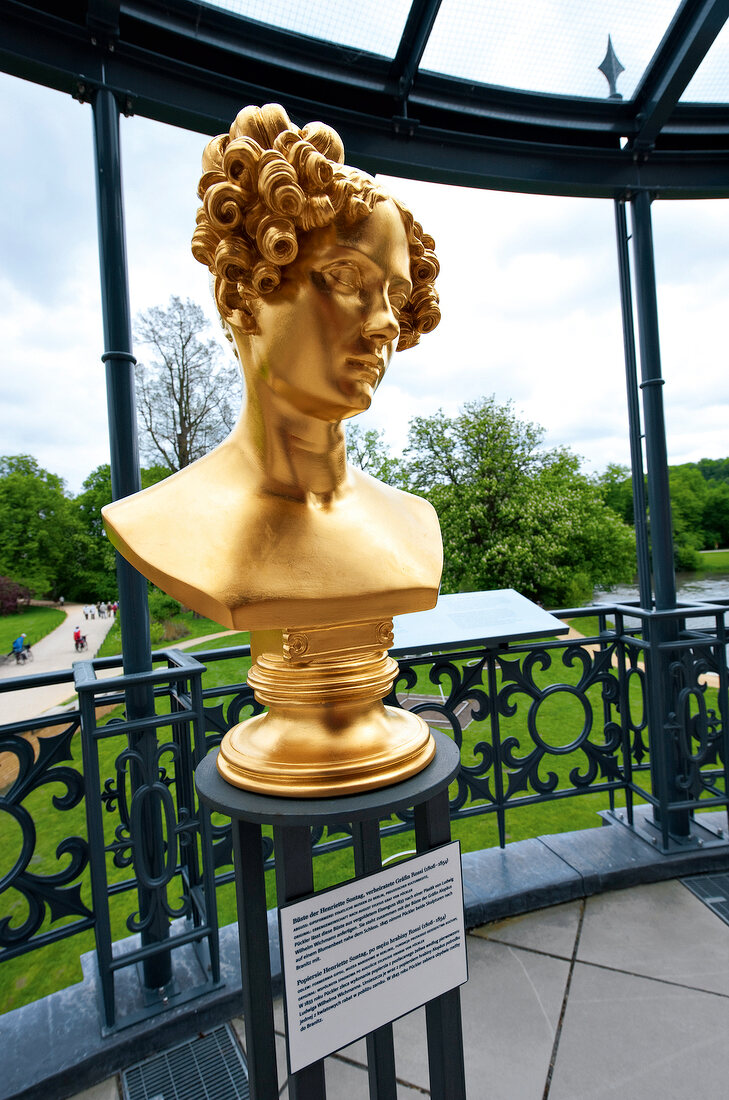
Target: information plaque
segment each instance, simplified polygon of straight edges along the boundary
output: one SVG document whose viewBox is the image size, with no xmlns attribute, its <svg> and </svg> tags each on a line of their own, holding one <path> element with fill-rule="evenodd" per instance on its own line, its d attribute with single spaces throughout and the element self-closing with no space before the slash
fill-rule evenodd
<svg viewBox="0 0 729 1100">
<path fill-rule="evenodd" d="M 453 842 L 386 869 L 281 908 L 279 912 L 290 1073 L 294 1073 L 467 981 L 460 844 Z"/>
</svg>

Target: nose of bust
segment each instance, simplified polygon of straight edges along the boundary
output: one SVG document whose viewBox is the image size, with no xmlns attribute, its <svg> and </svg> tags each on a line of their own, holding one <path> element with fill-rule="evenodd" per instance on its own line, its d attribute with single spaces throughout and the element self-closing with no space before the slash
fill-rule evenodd
<svg viewBox="0 0 729 1100">
<path fill-rule="evenodd" d="M 363 334 L 369 340 L 376 343 L 381 347 L 395 339 L 399 334 L 399 323 L 387 298 L 383 296 L 381 301 L 373 306 L 363 321 L 362 330 Z"/>
</svg>

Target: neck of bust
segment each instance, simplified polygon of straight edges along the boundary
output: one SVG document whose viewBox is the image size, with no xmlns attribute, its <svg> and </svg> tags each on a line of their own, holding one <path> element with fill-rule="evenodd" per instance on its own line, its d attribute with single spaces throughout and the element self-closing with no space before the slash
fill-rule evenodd
<svg viewBox="0 0 729 1100">
<path fill-rule="evenodd" d="M 316 507 L 325 507 L 345 492 L 347 484 L 346 453 L 344 432 L 340 421 L 323 419 L 301 411 L 261 379 L 247 379 L 247 398 L 231 439 L 253 462 L 260 475 L 260 491 L 307 502 Z"/>
</svg>

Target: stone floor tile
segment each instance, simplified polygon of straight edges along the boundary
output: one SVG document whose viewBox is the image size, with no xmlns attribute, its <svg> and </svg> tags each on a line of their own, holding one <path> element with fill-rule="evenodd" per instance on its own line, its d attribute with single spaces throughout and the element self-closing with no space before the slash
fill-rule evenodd
<svg viewBox="0 0 729 1100">
<path fill-rule="evenodd" d="M 571 959 L 573 952 L 579 921 L 581 902 L 573 901 L 538 911 L 487 924 L 473 930 L 470 934 L 481 938 L 494 940 L 516 946 L 534 949 L 564 958 Z"/>
<path fill-rule="evenodd" d="M 688 1096 L 725 1097 L 729 1072 L 729 997 L 683 989 L 650 979 L 576 963 L 557 1052 L 549 1100 L 623 1100 L 627 1097 L 638 1097 L 642 1100 L 666 1100 Z"/>
<path fill-rule="evenodd" d="M 461 989 L 467 1095 L 476 1099 L 487 1096 L 492 1100 L 541 1100 L 569 969 L 568 962 L 470 936 L 468 940 L 469 980 Z M 425 1013 L 422 1009 L 395 1023 L 397 1077 L 426 1090 L 429 1084 L 426 1052 Z"/>
<path fill-rule="evenodd" d="M 593 962 L 629 972 L 686 984 L 694 988 L 729 994 L 729 927 L 677 880 L 634 887 L 627 891 L 615 891 L 587 899 L 584 920 L 577 957 L 580 962 Z"/>
</svg>

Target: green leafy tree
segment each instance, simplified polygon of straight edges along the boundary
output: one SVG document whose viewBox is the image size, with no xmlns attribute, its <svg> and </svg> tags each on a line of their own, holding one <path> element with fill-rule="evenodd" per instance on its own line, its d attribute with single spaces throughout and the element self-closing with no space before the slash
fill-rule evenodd
<svg viewBox="0 0 729 1100">
<path fill-rule="evenodd" d="M 37 597 L 56 597 L 61 594 L 73 599 L 78 573 L 78 550 L 83 534 L 61 478 L 39 466 L 31 455 L 0 457 L 0 573 L 27 588 Z"/>
<path fill-rule="evenodd" d="M 347 423 L 345 429 L 347 456 L 349 462 L 382 482 L 397 487 L 402 485 L 404 477 L 404 469 L 402 460 L 392 456 L 384 439 L 384 432 L 371 429 L 364 431 L 359 425 Z"/>
<path fill-rule="evenodd" d="M 430 498 L 440 518 L 445 552 L 443 590 L 447 592 L 513 587 L 530 598 L 551 606 L 580 603 L 590 598 L 594 585 L 607 586 L 632 578 L 635 570 L 634 535 L 618 516 L 602 502 L 599 486 L 579 471 L 579 459 L 565 449 L 543 450 L 543 428 L 518 419 L 511 404 L 499 405 L 493 396 L 465 404 L 456 418 L 447 418 L 443 412 L 411 421 L 409 443 L 404 455 L 409 488 Z"/>
<path fill-rule="evenodd" d="M 606 468 L 597 478 L 597 482 L 602 500 L 610 508 L 627 524 L 634 525 L 634 507 L 631 470 L 623 465 L 611 463 Z"/>
<path fill-rule="evenodd" d="M 729 483 L 716 481 L 708 483 L 708 490 L 702 516 L 702 520 L 705 548 L 715 548 L 729 546 Z"/>
<path fill-rule="evenodd" d="M 700 568 L 701 561 L 698 550 L 706 543 L 703 526 L 704 512 L 709 490 L 707 481 L 702 477 L 700 471 L 687 465 L 669 467 L 669 488 L 671 501 L 675 563 L 678 568 L 690 570 Z"/>
<path fill-rule="evenodd" d="M 111 473 L 109 464 L 101 464 L 84 481 L 82 491 L 72 502 L 85 537 L 78 547 L 79 565 L 79 587 L 83 588 L 82 599 L 114 599 L 117 589 L 115 552 L 106 534 L 101 513 L 103 507 L 112 501 Z M 141 470 L 141 486 L 146 488 L 168 476 L 172 472 L 160 464 Z"/>
<path fill-rule="evenodd" d="M 146 457 L 173 471 L 179 470 L 201 457 L 222 441 L 234 425 L 240 406 L 241 382 L 235 365 L 222 362 L 221 348 L 216 341 L 206 337 L 210 325 L 201 309 L 192 300 L 172 296 L 167 308 L 155 307 L 139 315 L 135 325 L 136 340 L 153 348 L 153 357 L 150 364 L 139 363 L 136 369 L 137 399 L 141 447 Z"/>
</svg>

